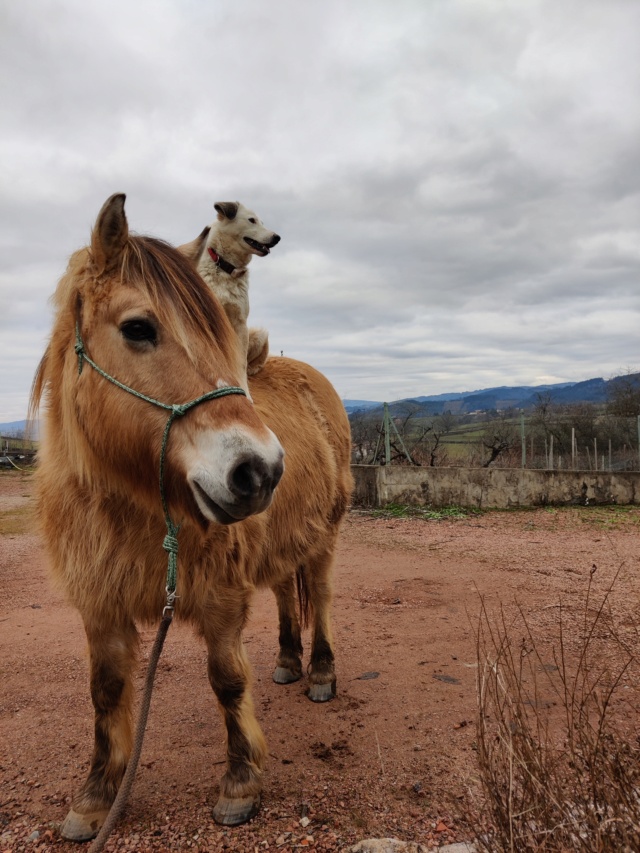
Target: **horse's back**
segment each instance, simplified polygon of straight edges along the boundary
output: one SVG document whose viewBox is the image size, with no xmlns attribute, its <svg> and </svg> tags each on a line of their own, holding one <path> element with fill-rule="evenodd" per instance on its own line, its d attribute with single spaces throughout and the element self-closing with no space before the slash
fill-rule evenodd
<svg viewBox="0 0 640 853">
<path fill-rule="evenodd" d="M 285 472 L 275 494 L 272 506 L 268 511 L 270 518 L 270 553 L 285 552 L 288 559 L 304 561 L 308 552 L 333 547 L 340 523 L 349 503 L 352 487 L 350 464 L 351 443 L 349 422 L 342 402 L 330 382 L 318 371 L 305 363 L 282 357 L 268 358 L 261 372 L 250 378 L 250 391 L 259 416 L 274 431 L 285 451 Z"/>
</svg>

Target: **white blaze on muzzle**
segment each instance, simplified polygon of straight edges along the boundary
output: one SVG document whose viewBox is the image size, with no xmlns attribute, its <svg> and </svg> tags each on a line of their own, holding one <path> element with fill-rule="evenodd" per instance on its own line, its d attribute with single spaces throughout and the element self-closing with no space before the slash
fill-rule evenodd
<svg viewBox="0 0 640 853">
<path fill-rule="evenodd" d="M 266 509 L 271 502 L 274 491 L 284 471 L 284 451 L 274 434 L 268 429 L 264 441 L 240 426 L 224 430 L 199 431 L 187 458 L 187 479 L 200 510 L 206 519 L 223 523 L 231 523 Z"/>
</svg>

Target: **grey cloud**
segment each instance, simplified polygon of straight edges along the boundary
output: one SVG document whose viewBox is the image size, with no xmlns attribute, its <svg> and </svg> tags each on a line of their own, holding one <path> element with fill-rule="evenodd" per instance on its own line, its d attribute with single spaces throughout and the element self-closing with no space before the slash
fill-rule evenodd
<svg viewBox="0 0 640 853">
<path fill-rule="evenodd" d="M 269 258 L 251 264 L 252 322 L 268 326 L 273 349 L 309 360 L 328 374 L 345 397 L 389 398 L 502 384 L 585 379 L 633 362 L 637 345 L 640 197 L 638 83 L 640 79 L 640 6 L 620 0 L 555 3 L 545 0 L 425 3 L 420 0 L 327 2 L 321 8 L 288 0 L 269 8 L 256 0 L 222 0 L 213 7 L 192 0 L 137 3 L 67 0 L 51 5 L 26 0 L 3 6 L 0 49 L 4 128 L 0 151 L 6 170 L 0 208 L 0 287 L 15 296 L 0 322 L 7 358 L 20 347 L 15 367 L 2 373 L 4 420 L 19 419 L 51 316 L 46 303 L 70 253 L 88 240 L 94 218 L 107 195 L 125 190 L 131 228 L 179 243 L 189 241 L 214 217 L 213 201 L 235 197 L 256 210 L 284 239 Z"/>
</svg>

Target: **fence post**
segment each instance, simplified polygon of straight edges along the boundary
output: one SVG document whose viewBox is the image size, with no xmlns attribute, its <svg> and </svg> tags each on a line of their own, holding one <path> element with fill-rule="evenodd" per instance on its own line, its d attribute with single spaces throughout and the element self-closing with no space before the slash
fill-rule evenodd
<svg viewBox="0 0 640 853">
<path fill-rule="evenodd" d="M 571 446 L 572 466 L 572 470 L 576 470 L 576 457 L 575 434 L 575 428 L 572 427 L 571 436 Z"/>
<path fill-rule="evenodd" d="M 390 418 L 389 413 L 388 403 L 384 402 L 384 423 L 383 427 L 385 436 L 385 464 L 389 465 L 391 461 L 390 440 L 390 426 L 389 422 Z"/>
<path fill-rule="evenodd" d="M 524 469 L 526 466 L 526 452 L 525 429 L 524 413 L 521 409 L 521 438 L 522 456 L 521 467 Z M 640 434 L 640 417 L 639 419 L 639 436 Z"/>
<path fill-rule="evenodd" d="M 639 466 L 639 470 L 640 468 L 640 415 L 638 415 L 637 418 L 638 441 Z"/>
</svg>

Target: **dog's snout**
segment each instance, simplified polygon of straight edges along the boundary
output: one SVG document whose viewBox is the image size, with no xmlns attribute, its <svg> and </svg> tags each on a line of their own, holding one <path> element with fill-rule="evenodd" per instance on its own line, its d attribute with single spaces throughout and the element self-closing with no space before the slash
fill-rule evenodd
<svg viewBox="0 0 640 853">
<path fill-rule="evenodd" d="M 281 238 L 279 235 L 274 233 L 272 238 L 269 244 L 269 248 L 273 248 L 275 246 L 280 242 Z"/>
<path fill-rule="evenodd" d="M 282 476 L 284 468 L 282 456 L 276 461 L 268 464 L 261 456 L 250 456 L 239 462 L 228 475 L 228 488 L 235 497 L 242 500 L 250 499 L 261 496 L 270 496 L 275 489 Z"/>
</svg>

